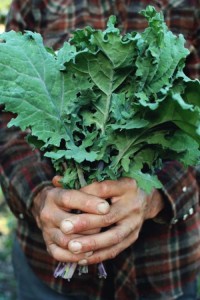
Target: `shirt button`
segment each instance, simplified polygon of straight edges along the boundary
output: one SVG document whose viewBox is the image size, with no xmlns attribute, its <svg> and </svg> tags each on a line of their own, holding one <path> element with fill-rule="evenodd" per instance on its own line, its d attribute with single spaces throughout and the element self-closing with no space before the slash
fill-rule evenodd
<svg viewBox="0 0 200 300">
<path fill-rule="evenodd" d="M 182 189 L 183 192 L 186 192 L 187 191 L 187 187 L 185 185 Z"/>
<path fill-rule="evenodd" d="M 172 224 L 176 224 L 178 221 L 178 219 L 173 219 L 172 222 Z"/>
<path fill-rule="evenodd" d="M 23 220 L 24 218 L 24 217 L 23 213 L 20 213 L 19 215 L 19 219 Z"/>
<path fill-rule="evenodd" d="M 194 209 L 192 208 L 190 208 L 189 211 L 189 215 L 192 215 L 194 213 Z"/>
</svg>

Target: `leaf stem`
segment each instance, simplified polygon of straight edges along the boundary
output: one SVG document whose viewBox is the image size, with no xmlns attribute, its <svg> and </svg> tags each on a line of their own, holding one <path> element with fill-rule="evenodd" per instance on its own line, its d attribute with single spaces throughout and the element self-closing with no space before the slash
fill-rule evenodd
<svg viewBox="0 0 200 300">
<path fill-rule="evenodd" d="M 76 162 L 76 167 L 79 180 L 80 186 L 83 187 L 87 185 L 87 183 L 84 177 L 83 171 L 82 170 L 78 164 Z"/>
</svg>

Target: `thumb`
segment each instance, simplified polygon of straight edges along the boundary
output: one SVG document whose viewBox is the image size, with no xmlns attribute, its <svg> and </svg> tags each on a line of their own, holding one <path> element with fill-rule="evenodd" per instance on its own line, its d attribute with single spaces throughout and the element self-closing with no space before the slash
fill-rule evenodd
<svg viewBox="0 0 200 300">
<path fill-rule="evenodd" d="M 62 187 L 63 186 L 62 183 L 62 178 L 64 177 L 57 175 L 55 176 L 54 176 L 52 180 L 52 184 L 56 187 Z"/>
</svg>

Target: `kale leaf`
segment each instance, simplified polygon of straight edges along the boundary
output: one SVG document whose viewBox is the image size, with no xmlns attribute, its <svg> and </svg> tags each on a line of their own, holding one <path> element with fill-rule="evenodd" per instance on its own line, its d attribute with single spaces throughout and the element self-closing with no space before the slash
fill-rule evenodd
<svg viewBox="0 0 200 300">
<path fill-rule="evenodd" d="M 17 117 L 11 120 L 9 126 L 18 126 L 23 130 L 29 129 L 28 142 L 43 151 L 45 155 L 51 159 L 57 171 L 63 174 L 63 164 L 67 165 L 65 172 L 64 181 L 69 188 L 81 187 L 80 179 L 84 179 L 88 184 L 94 180 L 115 179 L 123 176 L 134 177 L 141 188 L 148 192 L 154 187 L 162 187 L 155 173 L 166 160 L 178 160 L 186 166 L 193 165 L 199 161 L 200 153 L 199 149 L 200 141 L 200 82 L 187 77 L 184 72 L 185 61 L 190 52 L 184 46 L 185 41 L 183 35 L 176 35 L 171 32 L 166 25 L 162 13 L 156 11 L 151 5 L 140 13 L 148 20 L 148 27 L 141 33 L 133 32 L 122 35 L 116 24 L 116 16 L 110 16 L 105 31 L 94 29 L 88 26 L 82 29 L 77 29 L 70 40 L 65 42 L 60 50 L 56 52 L 45 47 L 40 34 L 28 31 L 23 34 L 12 31 L 0 34 L 0 103 L 5 105 L 5 110 L 16 113 Z"/>
</svg>

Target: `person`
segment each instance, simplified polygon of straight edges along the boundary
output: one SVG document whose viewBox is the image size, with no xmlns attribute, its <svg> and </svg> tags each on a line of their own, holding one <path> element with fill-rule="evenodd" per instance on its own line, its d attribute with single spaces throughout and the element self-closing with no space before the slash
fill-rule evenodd
<svg viewBox="0 0 200 300">
<path fill-rule="evenodd" d="M 134 299 L 145 300 L 197 299 L 197 276 L 200 269 L 200 235 L 199 192 L 200 166 L 185 168 L 176 161 L 167 162 L 158 173 L 159 178 L 163 184 L 163 190 L 154 190 L 149 196 L 138 188 L 134 179 L 124 178 L 116 181 L 108 180 L 101 182 L 95 182 L 78 190 L 66 190 L 59 186 L 55 171 L 50 162 L 37 150 L 32 150 L 24 138 L 26 134 L 17 128 L 7 128 L 8 121 L 12 118 L 12 114 L 4 112 L 2 107 L 0 129 L 0 169 L 1 183 L 6 200 L 18 220 L 17 233 L 13 251 L 13 263 L 18 285 L 18 299 L 23 300 L 35 299 L 40 300 L 52 299 L 79 300 L 127 300 Z M 182 32 L 187 40 L 187 46 L 191 52 L 187 60 L 185 73 L 193 78 L 200 78 L 200 55 L 199 18 L 200 8 L 199 1 L 109 1 L 13 0 L 6 22 L 6 31 L 13 29 L 17 31 L 32 30 L 42 34 L 46 46 L 59 49 L 75 29 L 90 25 L 95 28 L 104 29 L 109 16 L 114 13 L 117 17 L 119 26 L 125 33 L 132 30 L 142 31 L 146 26 L 146 22 L 138 12 L 150 4 L 163 11 L 167 24 L 174 33 Z M 76 273 L 70 281 L 52 276 L 58 262 L 75 262 L 81 265 L 88 265 L 90 273 L 80 276 Z M 108 274 L 107 279 L 99 279 L 96 274 L 97 264 L 103 261 Z M 74 208 L 84 212 L 77 215 L 73 213 Z M 99 228 L 107 228 L 107 230 L 99 232 Z M 105 200 L 110 199 L 111 205 Z"/>
</svg>

